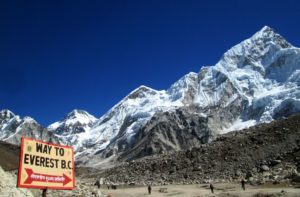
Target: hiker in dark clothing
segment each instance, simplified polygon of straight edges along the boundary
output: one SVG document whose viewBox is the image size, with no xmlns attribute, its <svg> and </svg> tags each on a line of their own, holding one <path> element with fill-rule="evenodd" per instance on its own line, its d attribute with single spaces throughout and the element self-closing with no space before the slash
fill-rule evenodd
<svg viewBox="0 0 300 197">
<path fill-rule="evenodd" d="M 214 193 L 214 187 L 212 183 L 210 183 L 211 194 L 212 193 Z"/>
<path fill-rule="evenodd" d="M 245 190 L 245 180 L 243 178 L 241 181 L 242 189 Z"/>
<path fill-rule="evenodd" d="M 42 190 L 42 197 L 47 197 L 47 188 L 46 188 Z"/>
<path fill-rule="evenodd" d="M 151 189 L 152 191 L 151 185 L 148 185 L 148 194 L 151 194 Z"/>
<path fill-rule="evenodd" d="M 98 187 L 99 190 L 101 186 L 101 185 L 99 181 L 100 180 L 97 180 L 94 185 Z"/>
</svg>

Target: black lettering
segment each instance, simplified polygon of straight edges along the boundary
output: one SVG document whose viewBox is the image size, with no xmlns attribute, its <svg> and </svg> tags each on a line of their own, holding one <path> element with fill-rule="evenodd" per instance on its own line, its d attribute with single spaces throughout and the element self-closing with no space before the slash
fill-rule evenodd
<svg viewBox="0 0 300 197">
<path fill-rule="evenodd" d="M 54 147 L 56 152 L 56 157 L 58 154 L 59 147 L 58 149 L 58 147 Z"/>
<path fill-rule="evenodd" d="M 25 164 L 29 164 L 29 154 L 25 154 L 24 157 L 24 162 Z"/>
<path fill-rule="evenodd" d="M 46 157 L 42 157 L 34 155 L 32 155 L 25 153 L 24 156 L 24 163 L 27 164 L 34 166 L 38 166 L 50 168 L 57 168 L 61 167 L 63 169 L 67 169 L 67 168 L 71 169 L 70 166 L 71 166 L 71 162 L 69 161 L 68 163 L 64 160 L 61 161 L 61 163 L 58 161 L 60 161 L 59 159 L 55 159 Z M 61 165 L 62 166 L 59 166 L 59 162 Z"/>
<path fill-rule="evenodd" d="M 54 161 L 53 160 L 55 159 L 50 159 L 49 162 L 50 163 L 49 167 L 52 168 L 54 167 Z"/>
<path fill-rule="evenodd" d="M 35 157 L 36 156 L 30 155 L 30 164 L 33 165 L 34 165 Z"/>
<path fill-rule="evenodd" d="M 38 143 L 36 143 L 36 150 L 37 152 L 41 152 L 42 153 L 43 152 L 42 148 L 43 150 L 43 145 Z"/>
<path fill-rule="evenodd" d="M 60 156 L 64 156 L 64 149 L 62 148 L 60 148 L 59 151 Z"/>
<path fill-rule="evenodd" d="M 43 152 L 43 153 L 47 153 L 48 152 L 47 145 L 44 145 Z"/>
<path fill-rule="evenodd" d="M 52 146 L 48 146 L 48 154 L 52 153 L 51 152 Z"/>
<path fill-rule="evenodd" d="M 72 166 L 71 163 L 72 165 L 71 161 L 68 161 L 68 169 L 72 169 Z"/>
<path fill-rule="evenodd" d="M 40 166 L 40 157 L 39 156 L 35 156 L 35 164 L 36 166 Z"/>
<path fill-rule="evenodd" d="M 51 150 L 52 147 L 48 145 L 44 145 L 43 152 L 43 153 L 48 154 L 50 154 Z"/>
<path fill-rule="evenodd" d="M 66 168 L 66 161 L 65 160 L 61 160 L 61 168 L 64 169 Z"/>
<path fill-rule="evenodd" d="M 55 159 L 55 168 L 58 168 L 59 159 Z"/>
<path fill-rule="evenodd" d="M 40 157 L 40 166 L 45 167 L 45 158 L 44 157 Z"/>
<path fill-rule="evenodd" d="M 46 158 L 45 162 L 45 166 L 48 167 L 49 167 L 49 165 L 50 159 L 48 158 Z"/>
</svg>

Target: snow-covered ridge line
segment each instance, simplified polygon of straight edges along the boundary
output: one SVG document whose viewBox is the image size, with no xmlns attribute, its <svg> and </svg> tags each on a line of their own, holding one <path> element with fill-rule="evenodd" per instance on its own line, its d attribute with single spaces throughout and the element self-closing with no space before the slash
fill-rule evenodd
<svg viewBox="0 0 300 197">
<path fill-rule="evenodd" d="M 223 133 L 284 117 L 300 111 L 300 49 L 293 46 L 271 28 L 266 26 L 251 37 L 230 48 L 214 66 L 202 67 L 199 73 L 190 72 L 178 80 L 166 90 L 157 90 L 142 85 L 132 91 L 102 116 L 98 119 L 83 110 L 74 110 L 59 121 L 49 125 L 48 130 L 58 138 L 60 143 L 74 145 L 79 160 L 93 165 L 99 162 L 99 158 L 111 158 L 135 146 L 137 134 L 146 126 L 149 121 L 153 121 L 151 125 L 155 125 L 155 115 L 169 113 L 182 124 L 182 121 L 177 117 L 176 110 L 186 108 L 192 113 L 207 119 L 208 128 L 216 132 Z M 8 125 L 15 115 L 11 112 L 0 111 L 0 120 L 3 125 Z M 166 142 L 166 146 L 173 147 L 172 142 Z M 178 127 L 183 129 L 187 126 L 183 124 Z M 162 120 L 168 122 L 167 118 Z"/>
</svg>

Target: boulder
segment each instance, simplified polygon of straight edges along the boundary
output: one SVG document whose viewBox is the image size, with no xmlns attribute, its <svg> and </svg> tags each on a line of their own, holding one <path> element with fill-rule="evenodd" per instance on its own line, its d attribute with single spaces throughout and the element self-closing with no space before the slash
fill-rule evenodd
<svg viewBox="0 0 300 197">
<path fill-rule="evenodd" d="M 262 165 L 261 168 L 263 171 L 269 171 L 270 170 L 268 166 L 266 165 Z"/>
</svg>

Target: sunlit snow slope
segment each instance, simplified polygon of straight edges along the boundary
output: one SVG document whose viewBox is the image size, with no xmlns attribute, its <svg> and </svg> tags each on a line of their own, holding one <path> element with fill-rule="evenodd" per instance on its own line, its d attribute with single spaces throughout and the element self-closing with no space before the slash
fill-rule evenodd
<svg viewBox="0 0 300 197">
<path fill-rule="evenodd" d="M 197 145 L 194 137 L 206 136 L 203 144 L 216 134 L 237 130 L 264 122 L 269 122 L 275 119 L 283 118 L 300 111 L 300 49 L 293 46 L 271 28 L 266 26 L 251 37 L 229 49 L 214 66 L 203 66 L 199 73 L 190 72 L 176 82 L 168 90 L 155 90 L 145 86 L 141 86 L 134 90 L 102 116 L 98 119 L 82 110 L 74 110 L 61 120 L 48 126 L 48 131 L 62 143 L 75 146 L 77 161 L 83 165 L 89 165 L 93 166 L 121 155 L 131 155 L 131 159 L 137 154 L 144 155 L 155 153 L 155 150 L 165 151 L 181 148 L 181 144 L 186 146 Z M 10 127 L 15 121 L 17 126 L 27 121 L 33 122 L 33 120 L 21 119 L 8 111 L 0 115 L 1 125 L 0 139 L 9 140 L 19 132 L 18 127 Z"/>
</svg>

